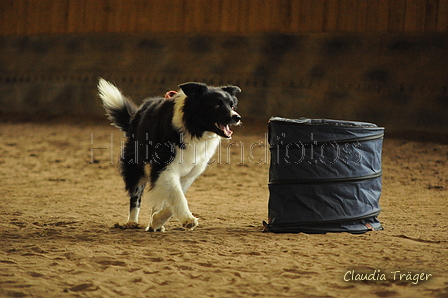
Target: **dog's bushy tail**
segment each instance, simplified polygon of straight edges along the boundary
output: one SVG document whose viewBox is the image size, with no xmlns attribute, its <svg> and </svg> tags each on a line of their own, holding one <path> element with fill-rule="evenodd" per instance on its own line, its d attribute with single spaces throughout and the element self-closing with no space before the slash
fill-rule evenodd
<svg viewBox="0 0 448 298">
<path fill-rule="evenodd" d="M 100 77 L 98 85 L 99 95 L 102 100 L 107 115 L 112 124 L 120 129 L 124 132 L 127 132 L 132 118 L 137 112 L 138 108 L 134 103 L 124 96 L 116 86 L 109 82 L 101 78 Z"/>
</svg>

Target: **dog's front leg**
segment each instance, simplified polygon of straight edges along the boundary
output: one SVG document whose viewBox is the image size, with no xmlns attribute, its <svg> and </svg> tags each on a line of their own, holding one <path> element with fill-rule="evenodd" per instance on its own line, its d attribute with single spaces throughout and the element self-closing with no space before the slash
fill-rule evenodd
<svg viewBox="0 0 448 298">
<path fill-rule="evenodd" d="M 157 211 L 153 210 L 150 223 L 146 229 L 146 231 L 154 232 L 159 231 L 163 232 L 165 231 L 164 224 L 173 216 L 169 207 L 165 207 L 165 208 L 159 211 Z"/>
<path fill-rule="evenodd" d="M 162 211 L 168 207 L 173 217 L 180 222 L 183 227 L 190 230 L 194 229 L 198 224 L 198 220 L 190 211 L 188 207 L 188 203 L 182 189 L 179 176 L 173 174 L 168 170 L 161 173 L 154 186 L 148 193 L 150 204 L 154 210 L 160 210 L 161 214 L 159 219 L 157 213 L 153 213 L 156 220 L 163 219 L 163 215 L 167 215 L 169 211 Z"/>
</svg>

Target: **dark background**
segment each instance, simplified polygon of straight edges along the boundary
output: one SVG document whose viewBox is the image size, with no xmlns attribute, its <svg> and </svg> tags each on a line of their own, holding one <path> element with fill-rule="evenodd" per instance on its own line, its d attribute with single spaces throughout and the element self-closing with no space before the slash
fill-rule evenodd
<svg viewBox="0 0 448 298">
<path fill-rule="evenodd" d="M 213 85 L 234 84 L 242 88 L 239 110 L 243 117 L 266 121 L 272 116 L 323 118 L 368 121 L 384 126 L 390 131 L 419 131 L 446 132 L 448 128 L 448 1 L 440 0 L 316 0 L 265 1 L 259 0 L 231 1 L 181 0 L 158 1 L 90 0 L 6 0 L 0 1 L 0 115 L 27 115 L 35 117 L 70 115 L 100 118 L 104 113 L 96 93 L 98 76 L 110 80 L 137 102 L 148 96 L 162 95 L 184 81 L 202 81 Z"/>
</svg>

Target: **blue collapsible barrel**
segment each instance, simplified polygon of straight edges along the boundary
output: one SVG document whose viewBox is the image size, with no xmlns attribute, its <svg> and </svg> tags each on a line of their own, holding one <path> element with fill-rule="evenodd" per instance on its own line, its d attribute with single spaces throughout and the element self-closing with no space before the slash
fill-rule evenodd
<svg viewBox="0 0 448 298">
<path fill-rule="evenodd" d="M 268 136 L 271 156 L 269 175 L 268 223 L 264 223 L 265 231 L 278 232 L 295 232 L 316 233 L 339 232 L 362 233 L 371 230 L 383 230 L 377 217 L 381 211 L 379 204 L 382 182 L 381 158 L 384 129 L 372 123 L 323 119 L 288 119 L 275 117 L 270 119 Z"/>
</svg>

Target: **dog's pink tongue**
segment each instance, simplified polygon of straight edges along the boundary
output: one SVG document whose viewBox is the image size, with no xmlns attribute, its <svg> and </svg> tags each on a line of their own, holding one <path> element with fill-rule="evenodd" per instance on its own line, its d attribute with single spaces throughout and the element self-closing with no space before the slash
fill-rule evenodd
<svg viewBox="0 0 448 298">
<path fill-rule="evenodd" d="M 233 133 L 233 131 L 231 131 L 229 125 L 227 125 L 219 124 L 220 128 L 224 133 L 226 136 L 230 137 Z"/>
</svg>

